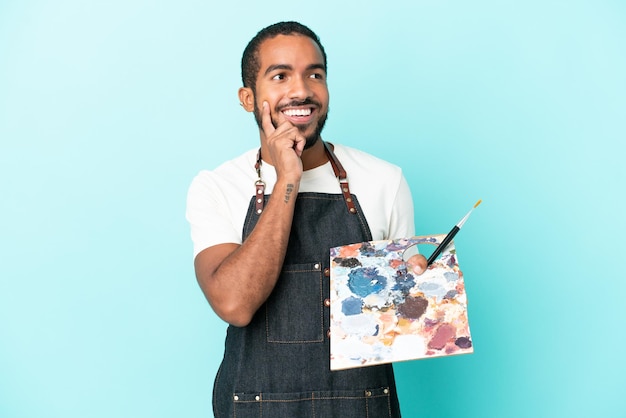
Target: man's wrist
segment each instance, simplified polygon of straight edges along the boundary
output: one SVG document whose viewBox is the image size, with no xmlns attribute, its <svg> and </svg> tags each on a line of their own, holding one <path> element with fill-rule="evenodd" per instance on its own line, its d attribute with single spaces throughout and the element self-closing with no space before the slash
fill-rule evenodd
<svg viewBox="0 0 626 418">
<path fill-rule="evenodd" d="M 299 180 L 294 180 L 284 179 L 281 181 L 277 181 L 274 187 L 273 194 L 280 196 L 284 203 L 289 203 L 297 197 L 298 192 L 300 183 Z"/>
</svg>

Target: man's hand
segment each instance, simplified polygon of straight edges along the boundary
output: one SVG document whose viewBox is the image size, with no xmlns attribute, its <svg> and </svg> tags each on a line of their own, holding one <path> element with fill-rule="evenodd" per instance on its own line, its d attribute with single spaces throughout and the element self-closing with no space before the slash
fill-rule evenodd
<svg viewBox="0 0 626 418">
<path fill-rule="evenodd" d="M 306 143 L 306 139 L 295 126 L 288 121 L 285 121 L 275 128 L 272 122 L 269 104 L 263 101 L 262 114 L 262 126 L 271 160 L 276 170 L 278 179 L 283 176 L 290 180 L 300 180 L 303 169 L 301 158 L 304 147 Z"/>
</svg>

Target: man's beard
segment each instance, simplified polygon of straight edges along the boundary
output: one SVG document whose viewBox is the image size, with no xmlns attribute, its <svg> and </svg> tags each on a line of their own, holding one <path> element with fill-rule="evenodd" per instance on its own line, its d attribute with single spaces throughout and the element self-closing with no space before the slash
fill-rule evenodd
<svg viewBox="0 0 626 418">
<path fill-rule="evenodd" d="M 327 113 L 322 115 L 318 120 L 314 132 L 310 135 L 305 137 L 306 140 L 304 149 L 307 149 L 313 146 L 318 140 L 324 127 L 328 115 Z M 259 128 L 262 129 L 262 116 L 261 111 L 258 107 L 255 99 L 254 104 L 254 117 Z M 282 106 L 282 108 L 290 106 L 300 106 L 310 104 L 316 104 L 318 109 L 322 108 L 318 104 L 308 99 L 301 102 L 294 102 L 290 103 L 286 106 Z M 275 129 L 278 125 L 278 121 L 271 115 L 271 122 Z M 302 134 L 302 128 L 296 125 L 294 124 Z M 276 109 L 275 114 L 279 113 L 281 109 Z M 309 125 L 303 128 L 306 129 Z"/>
</svg>

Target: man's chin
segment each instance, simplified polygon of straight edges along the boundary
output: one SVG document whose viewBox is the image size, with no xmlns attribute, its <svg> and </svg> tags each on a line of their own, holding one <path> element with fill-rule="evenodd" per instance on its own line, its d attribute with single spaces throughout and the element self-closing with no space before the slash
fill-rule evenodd
<svg viewBox="0 0 626 418">
<path fill-rule="evenodd" d="M 312 131 L 310 131 L 310 125 L 308 131 L 300 129 L 300 133 L 305 137 L 306 143 L 304 149 L 312 148 L 321 138 L 321 133 L 324 127 L 326 121 L 326 117 L 322 118 L 324 119 L 319 120 Z"/>
</svg>

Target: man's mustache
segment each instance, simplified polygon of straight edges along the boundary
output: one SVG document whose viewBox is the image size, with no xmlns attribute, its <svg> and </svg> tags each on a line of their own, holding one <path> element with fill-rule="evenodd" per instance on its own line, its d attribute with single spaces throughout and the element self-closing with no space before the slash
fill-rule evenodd
<svg viewBox="0 0 626 418">
<path fill-rule="evenodd" d="M 292 107 L 296 107 L 309 105 L 313 105 L 318 107 L 322 107 L 320 103 L 311 99 L 304 99 L 306 100 L 298 101 L 292 101 L 286 104 L 283 104 L 277 107 L 278 112 L 279 111 L 285 108 Z"/>
</svg>

